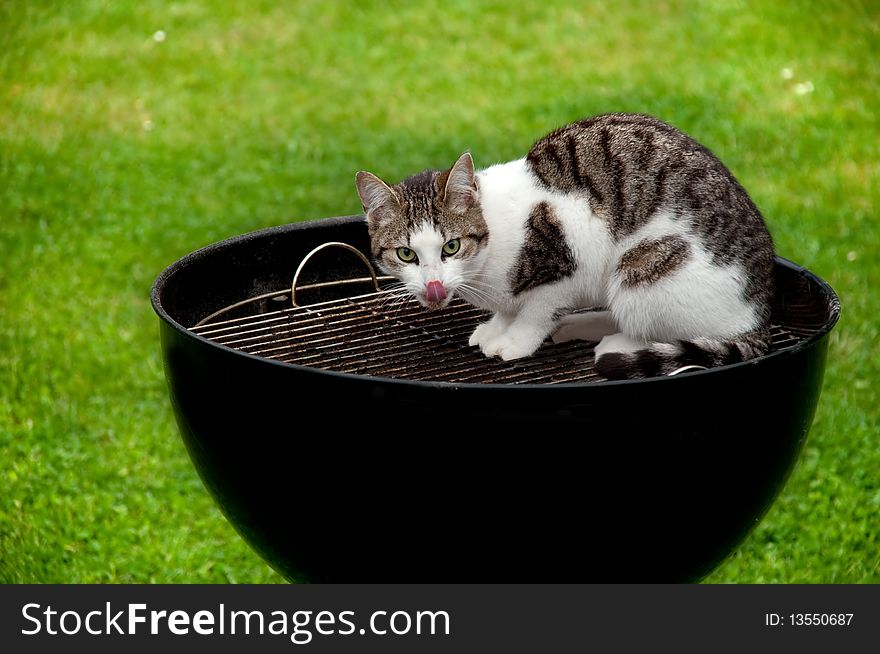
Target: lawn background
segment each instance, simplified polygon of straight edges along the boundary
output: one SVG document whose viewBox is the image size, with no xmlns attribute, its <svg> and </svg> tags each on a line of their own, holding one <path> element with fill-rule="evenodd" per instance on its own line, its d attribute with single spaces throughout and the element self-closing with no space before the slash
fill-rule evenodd
<svg viewBox="0 0 880 654">
<path fill-rule="evenodd" d="M 147 299 L 152 280 L 167 264 L 202 245 L 251 230 L 298 220 L 359 212 L 353 172 L 366 167 L 393 181 L 428 167 L 446 166 L 468 148 L 479 166 L 522 156 L 536 138 L 570 120 L 605 111 L 646 111 L 674 123 L 714 150 L 743 182 L 768 220 L 779 252 L 825 277 L 842 297 L 843 319 L 833 334 L 823 399 L 801 460 L 776 505 L 739 551 L 707 579 L 712 582 L 880 582 L 880 505 L 877 378 L 878 250 L 880 35 L 877 2 L 539 2 L 343 2 L 71 1 L 0 2 L 0 582 L 273 582 L 281 579 L 238 538 L 202 487 L 176 432 L 159 357 L 158 324 Z"/>
</svg>

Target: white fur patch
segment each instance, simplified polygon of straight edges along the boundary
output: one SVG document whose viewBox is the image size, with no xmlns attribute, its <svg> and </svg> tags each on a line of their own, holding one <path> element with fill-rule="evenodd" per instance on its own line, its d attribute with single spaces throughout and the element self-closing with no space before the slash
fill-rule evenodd
<svg viewBox="0 0 880 654">
<path fill-rule="evenodd" d="M 411 234 L 409 246 L 418 255 L 418 267 L 425 282 L 437 279 L 442 281 L 442 247 L 444 243 L 443 236 L 432 226 L 425 224 Z"/>
</svg>

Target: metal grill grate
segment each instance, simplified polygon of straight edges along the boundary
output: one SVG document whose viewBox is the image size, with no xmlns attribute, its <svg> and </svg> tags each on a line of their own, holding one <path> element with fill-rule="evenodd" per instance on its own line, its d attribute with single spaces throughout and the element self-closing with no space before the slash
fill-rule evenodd
<svg viewBox="0 0 880 654">
<path fill-rule="evenodd" d="M 533 357 L 510 362 L 487 358 L 476 348 L 468 345 L 469 336 L 479 323 L 488 318 L 487 314 L 459 300 L 455 300 L 444 310 L 429 313 L 414 300 L 400 301 L 386 291 L 251 316 L 203 324 L 192 329 L 195 333 L 226 346 L 274 360 L 340 372 L 413 380 L 505 384 L 583 382 L 603 382 L 593 368 L 594 343 L 579 341 L 556 344 L 547 341 Z M 772 329 L 771 348 L 777 350 L 797 344 L 810 333 L 795 322 L 791 325 L 775 324 Z"/>
</svg>

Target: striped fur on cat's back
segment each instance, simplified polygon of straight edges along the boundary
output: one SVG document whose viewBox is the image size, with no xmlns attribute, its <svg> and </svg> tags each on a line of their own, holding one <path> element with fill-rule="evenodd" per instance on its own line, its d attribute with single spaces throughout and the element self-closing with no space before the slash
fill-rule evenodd
<svg viewBox="0 0 880 654">
<path fill-rule="evenodd" d="M 374 256 L 382 270 L 399 278 L 427 308 L 443 307 L 455 294 L 493 313 L 492 319 L 477 328 L 469 341 L 488 355 L 509 360 L 531 355 L 551 333 L 556 341 L 578 338 L 596 341 L 596 368 L 609 379 L 661 375 L 687 364 L 711 366 L 752 358 L 767 350 L 771 291 L 773 245 L 759 211 L 735 178 L 710 151 L 674 127 L 646 115 L 609 114 L 572 123 L 538 140 L 525 158 L 475 171 L 469 154 L 462 155 L 449 170 L 424 172 L 391 187 L 369 173 L 358 173 L 357 186 L 367 216 Z M 608 311 L 569 315 L 574 308 L 605 306 Z"/>
</svg>

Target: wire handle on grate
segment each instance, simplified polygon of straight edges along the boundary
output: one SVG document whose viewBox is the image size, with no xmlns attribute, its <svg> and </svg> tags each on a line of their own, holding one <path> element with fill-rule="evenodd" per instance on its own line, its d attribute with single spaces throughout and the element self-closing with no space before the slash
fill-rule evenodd
<svg viewBox="0 0 880 654">
<path fill-rule="evenodd" d="M 359 278 L 348 280 L 338 280 L 334 282 L 327 282 L 309 285 L 301 288 L 305 289 L 309 289 L 336 285 L 342 283 L 352 283 L 372 281 L 376 292 L 381 291 L 378 278 L 372 265 L 365 255 L 358 249 L 348 244 L 340 242 L 328 242 L 318 246 L 309 252 L 303 259 L 295 271 L 290 292 L 292 305 L 295 307 L 301 306 L 297 303 L 296 297 L 297 291 L 297 283 L 301 273 L 305 266 L 314 255 L 323 250 L 332 247 L 338 247 L 349 251 L 355 254 L 364 263 L 370 275 L 370 278 Z"/>
<path fill-rule="evenodd" d="M 200 327 L 233 310 L 265 299 L 276 298 L 282 299 L 290 296 L 293 307 L 300 307 L 296 300 L 297 291 L 308 290 L 361 283 L 372 281 L 376 292 L 382 291 L 379 282 L 389 281 L 393 278 L 389 276 L 378 276 L 369 260 L 360 250 L 348 244 L 340 242 L 326 242 L 312 249 L 302 260 L 295 271 L 290 289 L 284 289 L 262 294 L 231 304 L 212 313 L 196 323 L 193 327 Z M 338 247 L 354 253 L 366 266 L 370 276 L 321 282 L 298 286 L 299 277 L 305 265 L 315 254 L 329 247 Z"/>
</svg>

